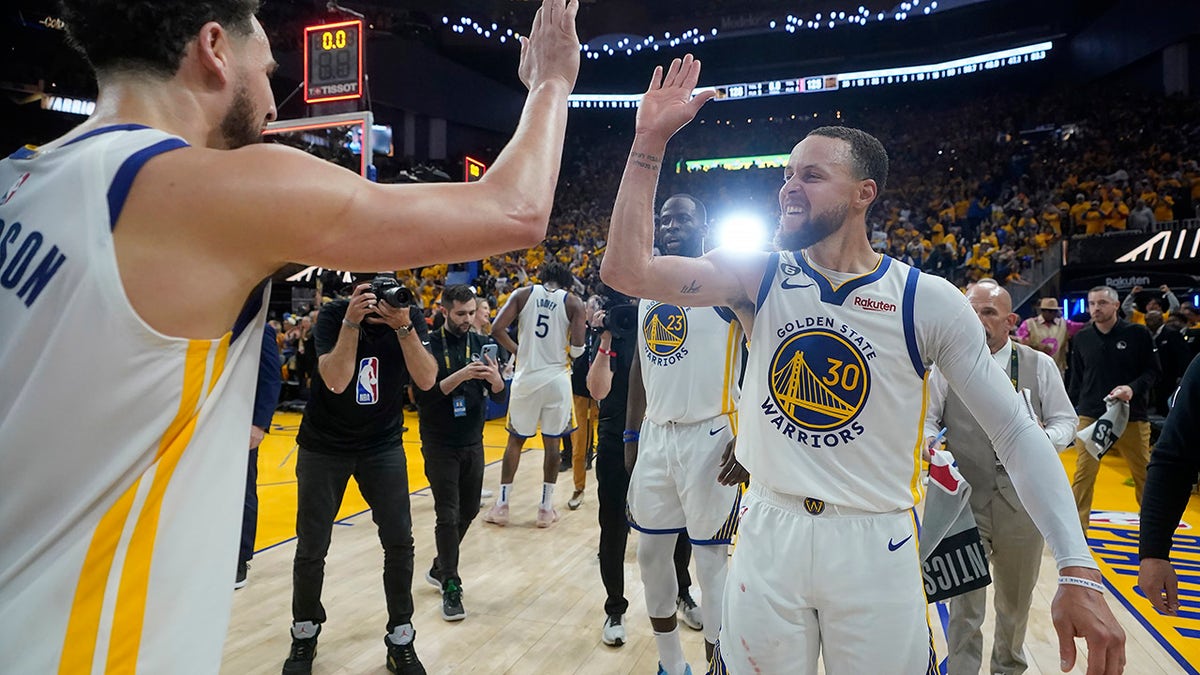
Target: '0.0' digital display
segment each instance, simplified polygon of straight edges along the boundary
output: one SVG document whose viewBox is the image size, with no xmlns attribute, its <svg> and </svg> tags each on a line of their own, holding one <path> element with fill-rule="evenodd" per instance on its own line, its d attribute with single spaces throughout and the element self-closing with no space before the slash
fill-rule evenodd
<svg viewBox="0 0 1200 675">
<path fill-rule="evenodd" d="M 354 99 L 362 97 L 362 21 L 347 21 L 305 28 L 305 102 L 312 103 Z"/>
</svg>

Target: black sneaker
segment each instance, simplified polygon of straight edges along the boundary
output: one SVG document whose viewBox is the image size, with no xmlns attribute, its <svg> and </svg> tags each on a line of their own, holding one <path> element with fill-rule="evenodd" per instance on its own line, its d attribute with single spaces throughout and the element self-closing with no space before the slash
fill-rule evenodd
<svg viewBox="0 0 1200 675">
<path fill-rule="evenodd" d="M 435 558 L 429 570 L 425 576 L 425 580 L 440 591 L 443 587 L 443 582 L 440 573 L 437 568 L 437 559 Z"/>
<path fill-rule="evenodd" d="M 586 463 L 585 468 L 589 471 L 593 469 L 593 465 L 595 456 L 595 452 L 593 449 L 589 449 L 586 453 Z"/>
<path fill-rule="evenodd" d="M 560 471 L 565 471 L 573 467 L 573 462 L 572 453 L 568 453 L 565 449 L 560 452 Z"/>
<path fill-rule="evenodd" d="M 249 566 L 247 562 L 238 562 L 234 586 L 235 590 L 244 587 L 247 583 L 247 575 Z"/>
<path fill-rule="evenodd" d="M 385 644 L 388 652 L 386 665 L 388 670 L 399 675 L 426 675 L 426 671 L 415 652 L 414 641 L 404 645 L 393 644 L 388 636 L 385 636 Z"/>
<path fill-rule="evenodd" d="M 454 579 L 450 579 L 445 582 L 443 593 L 443 607 L 442 612 L 444 620 L 452 622 L 455 621 L 460 621 L 466 618 L 466 613 L 462 603 L 462 588 Z"/>
<path fill-rule="evenodd" d="M 283 666 L 282 671 L 283 675 L 311 675 L 312 664 L 317 652 L 317 644 L 320 628 L 318 624 L 316 634 L 310 638 L 293 638 L 290 654 Z"/>
</svg>

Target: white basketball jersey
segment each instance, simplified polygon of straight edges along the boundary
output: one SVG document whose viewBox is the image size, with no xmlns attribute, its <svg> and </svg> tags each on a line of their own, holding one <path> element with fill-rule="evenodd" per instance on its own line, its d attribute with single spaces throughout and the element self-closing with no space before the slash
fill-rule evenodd
<svg viewBox="0 0 1200 675">
<path fill-rule="evenodd" d="M 642 300 L 639 305 L 638 351 L 646 393 L 646 418 L 661 425 L 671 422 L 689 424 L 736 412 L 740 391 L 739 378 L 742 366 L 742 329 L 732 311 L 725 308 L 702 307 L 692 308 Z"/>
<path fill-rule="evenodd" d="M 215 341 L 171 338 L 148 327 L 129 305 L 120 280 L 111 232 L 139 168 L 152 156 L 187 145 L 181 139 L 144 127 L 124 125 L 99 129 L 50 150 L 25 149 L 0 162 L 0 288 L 0 560 L 0 671 L 16 673 L 217 673 L 229 615 L 243 500 L 249 432 L 266 302 L 260 290 L 231 331 Z"/>
<path fill-rule="evenodd" d="M 551 291 L 540 284 L 532 287 L 525 304 L 518 317 L 518 350 L 514 376 L 528 375 L 540 371 L 569 372 L 569 320 L 566 307 L 567 291 L 563 289 Z"/>
<path fill-rule="evenodd" d="M 770 255 L 758 297 L 754 333 L 750 345 L 737 450 L 738 457 L 756 481 L 775 491 L 879 513 L 910 508 L 918 501 L 926 368 L 919 350 L 913 319 L 918 271 L 886 256 L 870 274 L 833 282 L 791 251 Z"/>
</svg>

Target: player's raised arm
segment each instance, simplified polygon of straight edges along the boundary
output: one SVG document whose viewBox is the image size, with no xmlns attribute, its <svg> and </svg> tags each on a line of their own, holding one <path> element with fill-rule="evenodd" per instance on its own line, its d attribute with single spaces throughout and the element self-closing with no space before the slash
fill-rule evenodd
<svg viewBox="0 0 1200 675">
<path fill-rule="evenodd" d="M 693 119 L 702 105 L 715 95 L 711 90 L 692 95 L 699 79 L 701 62 L 688 55 L 681 59 L 675 59 L 665 73 L 660 65 L 656 68 L 638 109 L 635 138 L 614 206 L 607 247 L 601 266 L 601 276 L 605 283 L 628 295 L 690 306 L 733 305 L 743 304 L 748 296 L 740 276 L 729 269 L 730 259 L 718 253 L 696 258 L 676 256 L 653 256 L 653 218 L 655 190 L 666 145 L 671 136 Z"/>
<path fill-rule="evenodd" d="M 288 260 L 339 269 L 397 269 L 429 264 L 477 259 L 498 252 L 534 246 L 544 238 L 560 166 L 567 116 L 567 98 L 574 85 L 579 65 L 579 44 L 574 23 L 579 0 L 544 0 L 528 37 L 522 37 L 519 76 L 530 91 L 514 136 L 481 181 L 469 184 L 379 185 L 301 152 L 272 145 L 255 144 L 232 152 L 191 149 L 158 157 L 159 169 L 140 178 L 130 198 L 130 208 L 143 199 L 148 213 L 198 214 L 190 229 L 202 230 L 195 240 L 225 242 L 227 249 L 216 254 L 232 264 L 244 259 L 250 266 L 247 275 L 261 277 Z M 204 180 L 183 180 L 184 176 L 205 176 Z M 229 236 L 212 237 L 214 227 Z"/>
</svg>

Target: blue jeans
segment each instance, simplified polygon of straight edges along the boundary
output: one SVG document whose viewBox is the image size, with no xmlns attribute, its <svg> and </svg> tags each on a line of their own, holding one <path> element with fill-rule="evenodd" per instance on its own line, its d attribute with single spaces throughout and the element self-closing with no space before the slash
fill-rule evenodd
<svg viewBox="0 0 1200 675">
<path fill-rule="evenodd" d="M 298 481 L 297 542 L 293 573 L 293 621 L 323 623 L 327 617 L 320 600 L 323 583 L 325 562 L 335 518 L 341 504 L 349 478 L 353 476 L 372 512 L 384 553 L 383 583 L 388 613 L 387 631 L 412 621 L 413 607 L 411 587 L 414 564 L 414 552 L 406 462 L 402 445 L 397 444 L 394 448 L 359 454 L 318 452 L 299 447 L 296 472 Z"/>
</svg>

